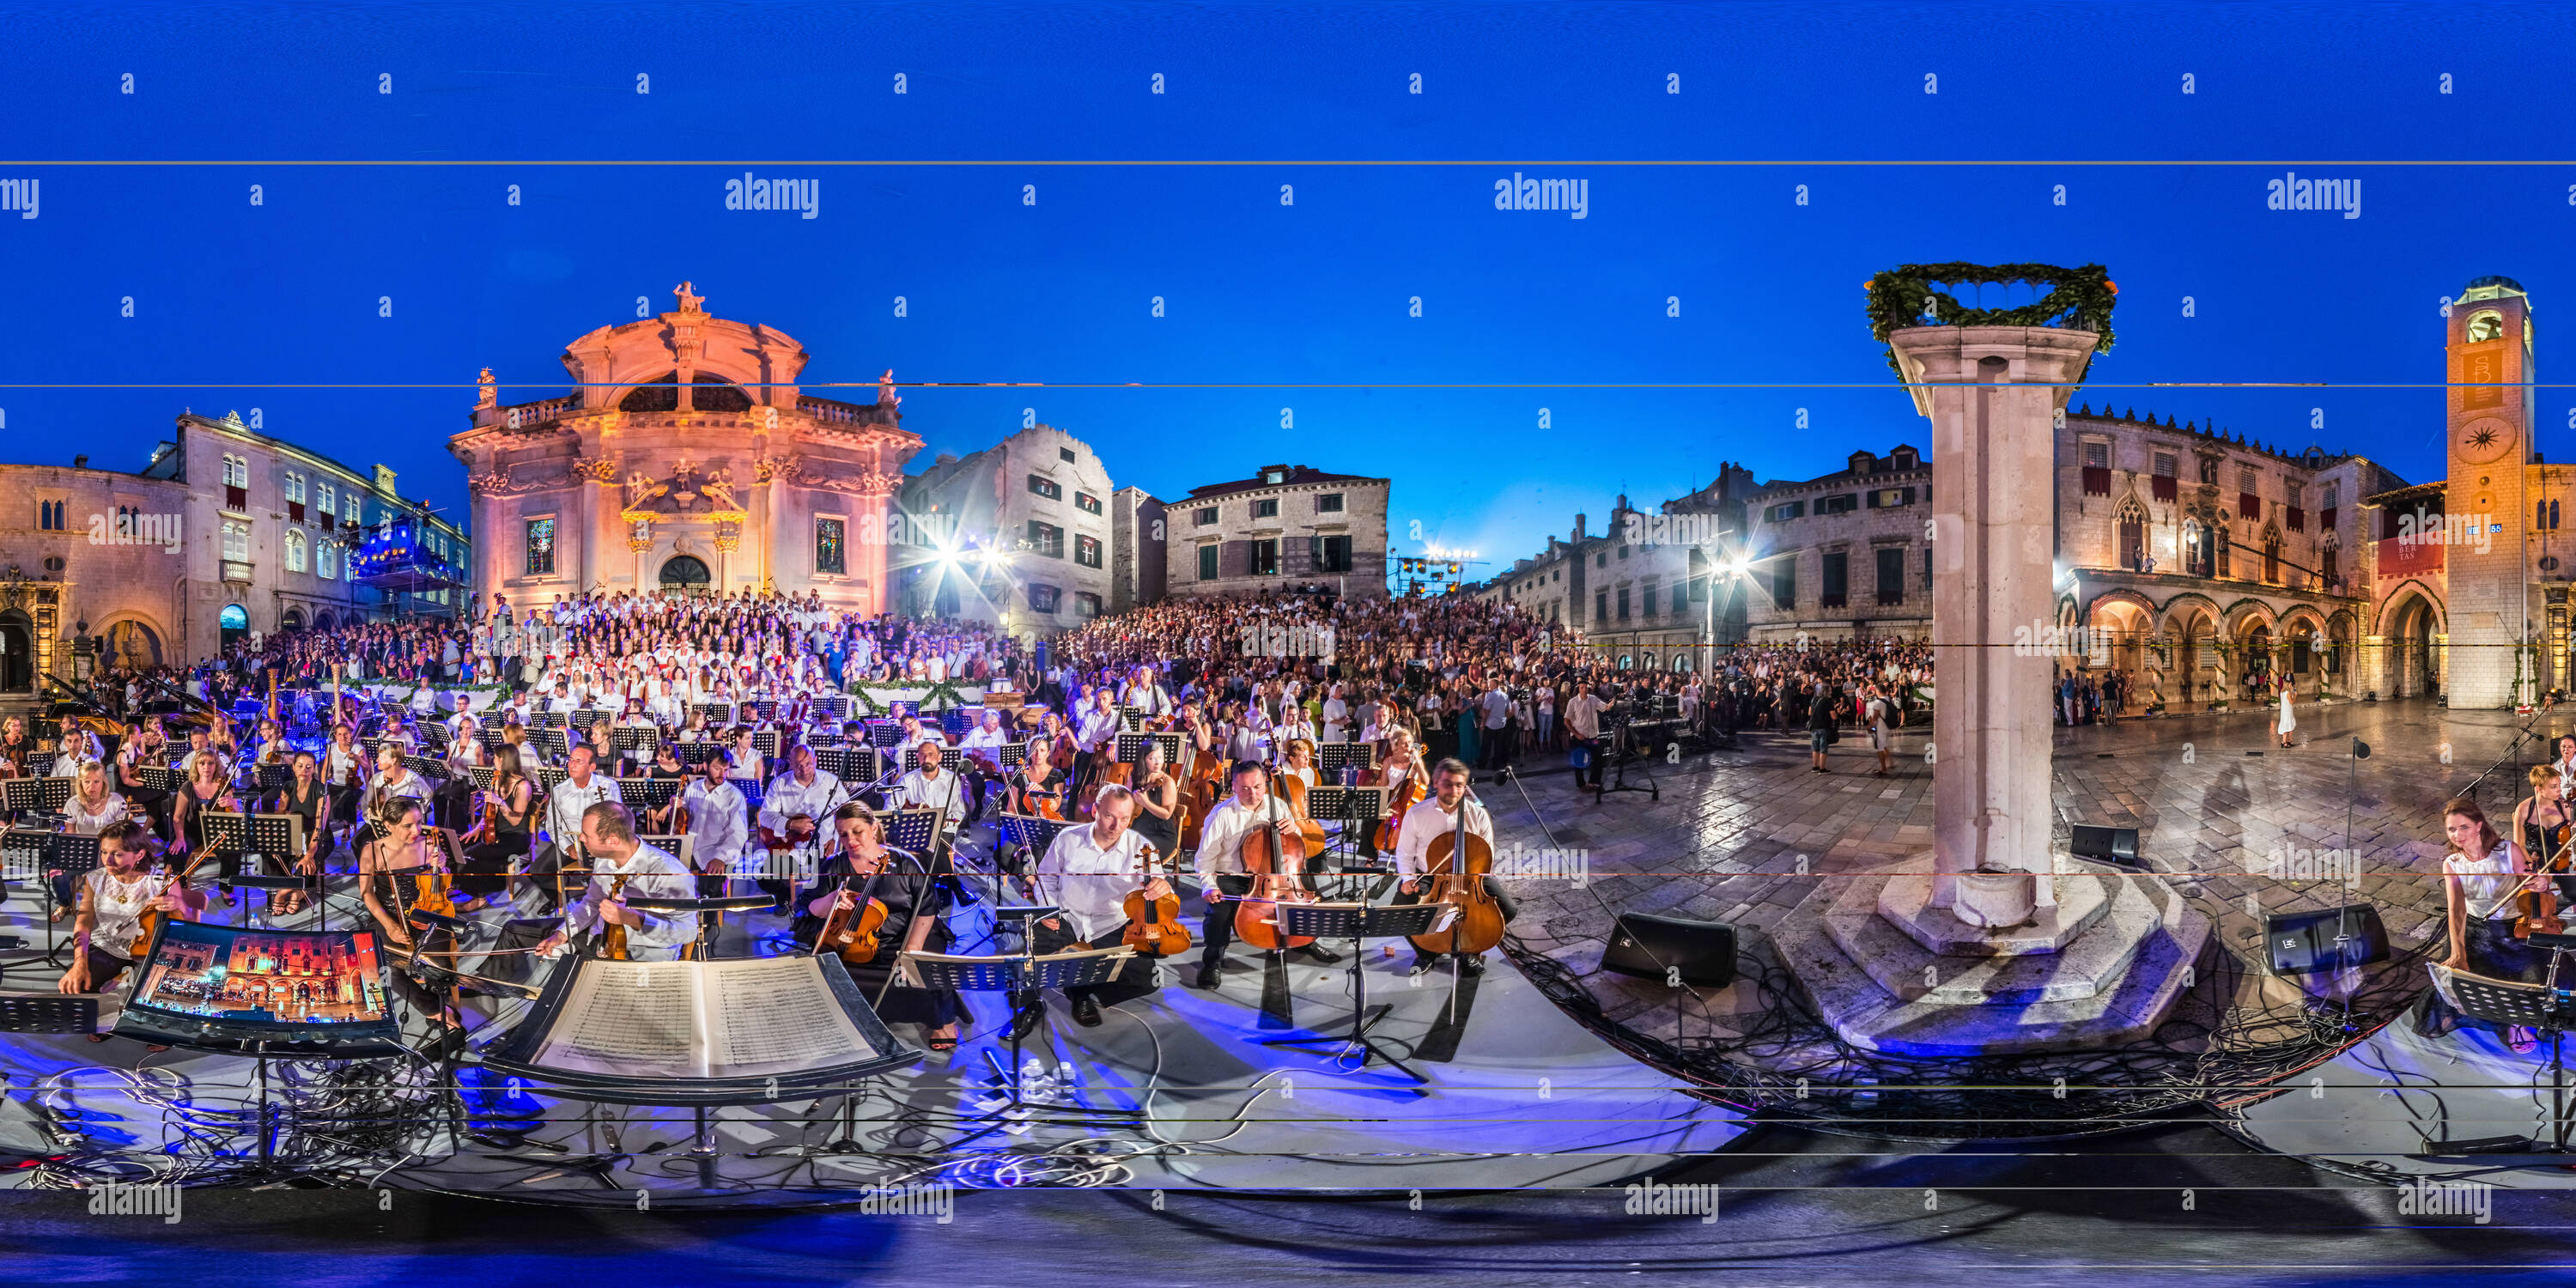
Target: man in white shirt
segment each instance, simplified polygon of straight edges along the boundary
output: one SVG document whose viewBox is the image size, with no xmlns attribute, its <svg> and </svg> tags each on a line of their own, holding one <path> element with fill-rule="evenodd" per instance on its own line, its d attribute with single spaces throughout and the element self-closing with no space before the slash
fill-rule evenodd
<svg viewBox="0 0 2576 1288">
<path fill-rule="evenodd" d="M 541 828 L 548 840 L 532 853 L 528 871 L 545 910 L 551 912 L 557 904 L 556 876 L 576 847 L 583 842 L 582 831 L 584 814 L 591 806 L 619 800 L 614 783 L 596 774 L 596 754 L 586 745 L 572 747 L 567 763 L 569 777 L 549 790 Z"/>
<path fill-rule="evenodd" d="M 1400 883 L 1391 904 L 1421 903 L 1431 884 L 1425 877 L 1427 851 L 1435 838 L 1455 835 L 1463 809 L 1466 831 L 1485 840 L 1490 851 L 1495 834 L 1486 808 L 1467 794 L 1473 773 L 1457 759 L 1443 759 L 1432 769 L 1433 793 L 1407 810 L 1400 824 L 1395 864 Z M 1500 905 L 1507 923 L 1518 909 L 1493 875 L 1483 877 L 1485 889 Z M 1413 969 L 1416 974 L 1431 968 L 1448 955 L 1417 950 Z M 1485 968 L 1480 954 L 1460 957 L 1460 970 L 1469 975 L 1481 974 Z"/>
<path fill-rule="evenodd" d="M 895 803 L 898 808 L 930 808 L 944 811 L 946 827 L 961 825 L 965 818 L 967 789 L 962 776 L 944 768 L 943 743 L 927 738 L 919 746 L 920 767 L 904 774 L 895 785 Z"/>
<path fill-rule="evenodd" d="M 961 742 L 962 759 L 958 770 L 965 779 L 973 817 L 981 817 L 992 790 L 1003 783 L 1005 777 L 1001 767 L 1001 749 L 1012 741 L 1003 730 L 999 710 L 986 709 L 977 727 L 969 732 Z"/>
<path fill-rule="evenodd" d="M 1032 871 L 1040 903 L 1059 906 L 1059 914 L 1035 923 L 1036 951 L 1046 954 L 1080 946 L 1116 947 L 1129 924 L 1122 902 L 1142 884 L 1148 903 L 1174 893 L 1162 875 L 1147 875 L 1145 865 L 1150 846 L 1129 827 L 1139 807 L 1131 791 L 1114 784 L 1104 790 L 1096 803 L 1092 825 L 1062 829 Z M 1100 1025 L 1103 1001 L 1114 1004 L 1155 990 L 1155 969 L 1151 960 L 1132 958 L 1118 980 L 1108 985 L 1078 987 L 1065 990 L 1075 1020 L 1087 1027 Z M 1023 1009 L 1036 1000 L 1023 997 Z"/>
<path fill-rule="evenodd" d="M 836 775 L 818 769 L 812 747 L 799 743 L 789 752 L 790 770 L 775 777 L 764 792 L 758 823 L 774 835 L 784 838 L 789 835 L 791 821 L 802 816 L 819 832 L 820 826 L 850 796 Z"/>
<path fill-rule="evenodd" d="M 1193 986 L 1209 990 L 1219 985 L 1225 949 L 1231 944 L 1237 901 L 1252 890 L 1253 881 L 1240 858 L 1244 839 L 1265 827 L 1276 831 L 1279 845 L 1303 844 L 1298 823 L 1285 805 L 1270 798 L 1267 770 L 1256 761 L 1237 761 L 1228 772 L 1233 794 L 1212 809 L 1202 824 L 1195 865 L 1207 906 L 1202 923 L 1203 950 Z M 1340 961 L 1340 955 L 1316 943 L 1297 950 L 1303 956 L 1324 965 Z"/>
<path fill-rule="evenodd" d="M 578 836 L 584 851 L 590 855 L 593 871 L 584 894 L 567 912 L 564 925 L 537 947 L 541 956 L 561 953 L 570 934 L 579 933 L 602 939 L 610 925 L 626 927 L 626 958 L 639 961 L 673 961 L 699 934 L 699 914 L 692 912 L 647 912 L 627 907 L 628 898 L 684 899 L 696 897 L 696 879 L 674 856 L 637 840 L 632 816 L 621 803 L 603 802 L 583 810 Z M 625 880 L 616 898 L 610 897 L 620 878 Z"/>
<path fill-rule="evenodd" d="M 1111 691 L 1104 687 L 1096 692 L 1092 705 L 1081 713 L 1075 736 L 1078 752 L 1073 770 L 1074 781 L 1081 782 L 1091 766 L 1112 750 L 1115 736 L 1123 727 L 1123 718 L 1116 709 Z"/>
<path fill-rule="evenodd" d="M 1579 686 L 1567 703 L 1564 715 L 1570 737 L 1589 751 L 1589 763 L 1586 769 L 1578 773 L 1577 786 L 1600 787 L 1602 780 L 1603 749 L 1600 744 L 1601 733 L 1599 718 L 1607 706 L 1588 685 Z"/>
<path fill-rule="evenodd" d="M 703 776 L 691 779 L 683 790 L 682 801 L 689 814 L 692 862 L 707 879 L 700 884 L 706 897 L 718 897 L 723 893 L 724 877 L 749 849 L 749 810 L 740 790 L 729 781 L 734 762 L 728 748 L 714 747 L 702 767 Z"/>
</svg>

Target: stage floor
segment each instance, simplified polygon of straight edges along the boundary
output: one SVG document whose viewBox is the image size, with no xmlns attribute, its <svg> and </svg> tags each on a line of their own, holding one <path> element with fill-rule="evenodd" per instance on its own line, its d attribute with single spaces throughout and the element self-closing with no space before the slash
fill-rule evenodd
<svg viewBox="0 0 2576 1288">
<path fill-rule="evenodd" d="M 277 1155 L 295 1169 L 338 1181 L 558 1203 L 689 1207 L 857 1201 L 873 1189 L 912 1185 L 1384 1191 L 1603 1187 L 1722 1148 L 1743 1132 L 1735 1111 L 1692 1095 L 1583 1030 L 1495 953 L 1483 977 L 1409 976 L 1412 953 L 1365 953 L 1368 1002 L 1392 1008 L 1370 1034 L 1428 1079 L 1420 1086 L 1377 1059 L 1363 1067 L 1336 1041 L 1299 1048 L 1261 1046 L 1262 1038 L 1343 1034 L 1351 1021 L 1347 963 L 1327 966 L 1236 950 L 1220 990 L 1181 988 L 1185 967 L 1165 965 L 1159 993 L 1105 1010 L 1100 1027 L 1080 1027 L 1057 996 L 1019 1055 L 1054 1078 L 1053 1105 L 1009 1109 L 996 1073 L 1013 1059 L 998 995 L 970 995 L 975 1018 L 959 1048 L 822 1098 L 710 1111 L 703 1128 L 691 1110 L 586 1104 L 465 1072 L 458 1096 L 424 1075 L 364 1086 L 316 1061 L 272 1062 L 269 1095 L 282 1123 Z M 256 1155 L 256 1061 L 181 1049 L 152 1055 L 128 1040 L 0 1033 L 0 1066 L 10 1071 L 0 1148 L 33 1155 L 74 1151 L 131 1181 L 182 1170 L 204 1182 L 241 1181 Z M 474 1047 L 495 1039 L 526 1002 L 469 998 Z M 21 883 L 0 924 L 41 950 L 46 935 Z M 356 909 L 347 879 L 334 879 L 331 922 L 347 926 Z M 11 967 L 10 990 L 48 987 L 50 969 Z M 737 915 L 718 948 L 737 956 L 747 944 Z M 749 932 L 776 937 L 784 923 L 760 915 Z M 211 920 L 243 921 L 246 911 L 215 908 Z M 900 1025 L 896 1036 L 919 1046 L 922 1030 Z M 279 920 L 281 929 L 310 925 L 310 914 Z"/>
</svg>

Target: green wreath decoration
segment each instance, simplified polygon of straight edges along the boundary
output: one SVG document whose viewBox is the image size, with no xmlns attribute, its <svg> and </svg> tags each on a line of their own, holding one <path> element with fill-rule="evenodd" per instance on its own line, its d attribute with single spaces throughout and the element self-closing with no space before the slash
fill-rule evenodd
<svg viewBox="0 0 2576 1288">
<path fill-rule="evenodd" d="M 1980 265 L 1956 262 L 1939 264 L 1906 264 L 1877 274 L 1865 282 L 1873 337 L 1884 344 L 1896 330 L 1925 325 L 2063 326 L 2098 334 L 2097 355 L 2115 344 L 2111 318 L 2118 290 L 2100 263 L 2072 269 L 2044 264 Z M 2036 303 L 2013 308 L 1991 309 L 1971 308 L 1932 284 L 2047 284 L 2050 292 Z M 1887 361 L 1903 377 L 1892 348 Z"/>
</svg>

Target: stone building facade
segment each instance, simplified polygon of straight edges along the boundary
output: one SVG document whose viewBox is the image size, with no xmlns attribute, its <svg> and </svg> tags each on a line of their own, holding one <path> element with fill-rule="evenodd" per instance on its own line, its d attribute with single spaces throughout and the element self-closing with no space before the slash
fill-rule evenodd
<svg viewBox="0 0 2576 1288">
<path fill-rule="evenodd" d="M 1653 514 L 1633 508 L 1624 494 L 1616 498 L 1605 532 L 1590 534 L 1587 514 L 1577 514 L 1569 538 L 1550 537 L 1547 549 L 1472 591 L 1481 597 L 1515 604 L 1541 620 L 1569 625 L 1586 645 L 1620 668 L 1688 670 L 1708 665 L 1708 650 L 1739 643 L 1745 635 L 1747 602 L 1743 581 L 1723 574 L 1730 552 L 1740 549 L 1746 525 L 1746 498 L 1756 491 L 1750 470 L 1730 462 L 1708 486 L 1666 502 Z"/>
<path fill-rule="evenodd" d="M 1850 453 L 1842 470 L 1812 479 L 1765 483 L 1744 501 L 1749 530 L 1742 552 L 1748 642 L 1757 646 L 1887 635 L 1910 640 L 1928 637 L 1931 617 L 1928 519 L 1932 476 L 1928 460 L 1914 446 L 1899 444 L 1883 457 L 1862 449 Z"/>
<path fill-rule="evenodd" d="M 996 622 L 1015 633 L 1049 634 L 1082 624 L 1109 610 L 1112 601 L 1113 487 L 1105 467 L 1090 445 L 1059 428 L 1040 424 L 1014 434 L 992 447 L 961 458 L 942 454 L 930 468 L 903 481 L 900 505 L 913 526 L 934 532 L 956 557 L 916 559 L 899 571 L 900 606 L 905 613 Z"/>
<path fill-rule="evenodd" d="M 1388 479 L 1327 473 L 1303 465 L 1263 465 L 1249 478 L 1198 487 L 1186 497 L 1165 503 L 1168 593 L 1178 596 L 1238 593 L 1291 586 L 1324 585 L 1349 598 L 1386 595 Z"/>
<path fill-rule="evenodd" d="M 1139 487 L 1119 488 L 1111 497 L 1112 538 L 1110 612 L 1122 612 L 1159 601 L 1166 595 L 1168 583 L 1168 523 L 1165 505 Z"/>
<path fill-rule="evenodd" d="M 871 614 L 893 610 L 890 543 L 905 536 L 892 502 L 921 440 L 905 430 L 890 371 L 870 405 L 804 395 L 797 383 L 809 356 L 795 340 L 774 328 L 714 317 L 683 282 L 676 309 L 649 319 L 596 329 L 574 341 L 560 359 L 576 386 L 568 395 L 513 405 L 499 403 L 489 371 L 468 429 L 450 439 L 450 450 L 467 468 L 478 542 L 474 587 L 523 607 L 583 591 L 777 591 L 816 594 L 833 607 Z"/>
<path fill-rule="evenodd" d="M 74 677 L 75 641 L 86 636 L 107 659 L 141 665 L 180 665 L 207 659 L 235 636 L 335 626 L 404 610 L 449 613 L 462 606 L 462 584 L 396 602 L 355 578 L 354 560 L 363 544 L 398 521 L 417 530 L 425 559 L 460 571 L 471 562 L 471 543 L 458 525 L 397 493 L 395 473 L 380 465 L 363 470 L 265 433 L 257 408 L 249 416 L 184 413 L 141 471 L 94 469 L 82 455 L 71 466 L 0 464 L 0 707 L 30 702 L 37 674 Z"/>
</svg>

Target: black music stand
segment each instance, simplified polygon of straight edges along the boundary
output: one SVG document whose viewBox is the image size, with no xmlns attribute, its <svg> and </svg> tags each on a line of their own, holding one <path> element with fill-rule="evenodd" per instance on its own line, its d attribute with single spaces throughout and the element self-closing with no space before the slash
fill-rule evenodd
<svg viewBox="0 0 2576 1288">
<path fill-rule="evenodd" d="M 59 958 L 66 943 L 58 939 L 51 913 L 54 903 L 52 883 L 44 878 L 47 872 L 60 869 L 76 886 L 82 877 L 99 866 L 99 843 L 96 836 L 12 829 L 0 835 L 0 849 L 10 853 L 9 866 L 16 866 L 18 855 L 32 853 L 34 878 L 45 890 L 47 941 L 43 961 L 50 965 L 66 966 Z"/>
<path fill-rule="evenodd" d="M 620 754 L 621 759 L 633 758 L 635 753 L 651 753 L 659 746 L 659 729 L 647 726 L 619 726 L 611 729 L 612 745 Z"/>
<path fill-rule="evenodd" d="M 886 844 L 921 855 L 929 855 L 937 842 L 944 811 L 934 805 L 896 809 L 886 821 Z"/>
<path fill-rule="evenodd" d="M 872 719 L 867 721 L 868 737 L 871 745 L 881 749 L 892 748 L 900 741 L 901 730 L 899 721 L 887 719 Z"/>
<path fill-rule="evenodd" d="M 694 768 L 703 766 L 718 748 L 718 744 L 707 741 L 679 742 L 674 744 L 676 758 L 685 766 Z"/>
<path fill-rule="evenodd" d="M 907 965 L 922 987 L 984 992 L 1003 992 L 1012 1018 L 1008 1068 L 995 1068 L 1008 1095 L 1008 1105 L 988 1114 L 989 1124 L 950 1144 L 952 1148 L 1005 1129 L 1033 1107 L 1077 1116 L 1046 1121 L 1057 1125 L 1096 1126 L 1090 1118 L 1142 1119 L 1143 1108 L 1099 1108 L 1055 1101 L 1031 1102 L 1023 1086 L 1024 1034 L 1017 1021 L 1017 997 L 1047 988 L 1065 989 L 1113 982 L 1138 956 L 1131 948 L 1079 949 L 1043 956 L 1033 954 L 1034 926 L 1023 925 L 1023 952 L 985 957 L 954 957 L 905 951 L 897 959 L 898 972 Z M 1060 912 L 1052 906 L 1014 906 L 995 909 L 997 919 L 1031 922 Z M 988 1066 L 1001 1064 L 989 1047 L 985 1050 Z"/>
<path fill-rule="evenodd" d="M 613 779 L 623 803 L 632 813 L 660 809 L 669 803 L 687 783 L 687 778 L 621 778 Z"/>
<path fill-rule="evenodd" d="M 2551 949 L 2553 955 L 2545 984 L 2497 980 L 2434 966 L 2437 986 L 2447 974 L 2450 997 L 2463 1015 L 2507 1027 L 2530 1027 L 2549 1043 L 2551 1087 L 2549 1140 L 2519 1135 L 2456 1141 L 2425 1141 L 2425 1151 L 2408 1157 L 2422 1159 L 2475 1155 L 2565 1156 L 2576 1152 L 2570 1148 L 2571 1123 L 2567 1101 L 2563 1044 L 2566 1031 L 2576 1025 L 2576 993 L 2560 982 L 2568 977 L 2570 949 L 2576 949 L 2576 934 L 2534 933 L 2527 938 L 2530 947 Z"/>
<path fill-rule="evenodd" d="M 711 726 L 729 726 L 735 721 L 732 704 L 711 702 L 695 703 L 695 710 L 706 717 Z"/>
<path fill-rule="evenodd" d="M 0 808 L 12 816 L 40 812 L 50 812 L 43 802 L 42 785 L 47 782 L 62 781 L 68 785 L 68 781 L 48 778 L 23 778 L 0 781 Z M 54 808 L 59 809 L 59 801 Z"/>
<path fill-rule="evenodd" d="M 291 763 L 257 765 L 257 789 L 260 794 L 270 794 L 289 789 L 293 782 L 293 771 Z"/>
<path fill-rule="evenodd" d="M 560 762 L 568 757 L 569 745 L 564 730 L 559 727 L 530 729 L 527 733 L 527 741 L 538 749 L 539 755 L 547 761 Z"/>
<path fill-rule="evenodd" d="M 1366 1003 L 1363 940 L 1427 934 L 1449 905 L 1442 903 L 1379 906 L 1362 903 L 1279 903 L 1273 905 L 1282 936 L 1350 939 L 1348 972 L 1353 1002 L 1350 1031 L 1342 1036 L 1283 1037 L 1259 1040 L 1263 1046 L 1298 1047 L 1337 1043 L 1360 1052 L 1363 1070 L 1371 1057 L 1378 1058 L 1420 1085 L 1429 1081 L 1367 1033 L 1393 1009 L 1383 1004 L 1371 1013 Z M 1415 1095 L 1429 1095 L 1417 1087 Z"/>
<path fill-rule="evenodd" d="M 1077 823 L 1030 815 L 1020 815 L 1004 812 L 998 816 L 1003 843 L 997 847 L 997 855 L 1016 846 L 1026 857 L 1022 866 L 1044 855 L 1058 834 Z"/>
<path fill-rule="evenodd" d="M 767 760 L 775 760 L 780 754 L 780 733 L 774 726 L 764 726 L 754 730 L 752 737 L 755 749 Z"/>
<path fill-rule="evenodd" d="M 1349 850 L 1357 850 L 1355 838 L 1373 830 L 1385 815 L 1387 789 L 1383 787 L 1325 784 L 1309 788 L 1307 807 L 1309 816 L 1318 820 L 1334 820 L 1340 825 L 1335 841 Z M 1340 871 L 1374 873 L 1381 870 L 1377 865 L 1357 863 L 1346 858 Z"/>
<path fill-rule="evenodd" d="M 608 718 L 610 713 L 597 708 L 576 708 L 567 715 L 563 713 L 549 712 L 544 714 L 558 717 L 550 723 L 567 724 L 585 730 L 590 728 L 601 719 Z"/>
<path fill-rule="evenodd" d="M 1374 770 L 1373 744 L 1355 743 L 1317 742 L 1316 747 L 1318 782 L 1338 783 L 1344 767 L 1355 767 L 1362 775 Z"/>
</svg>

